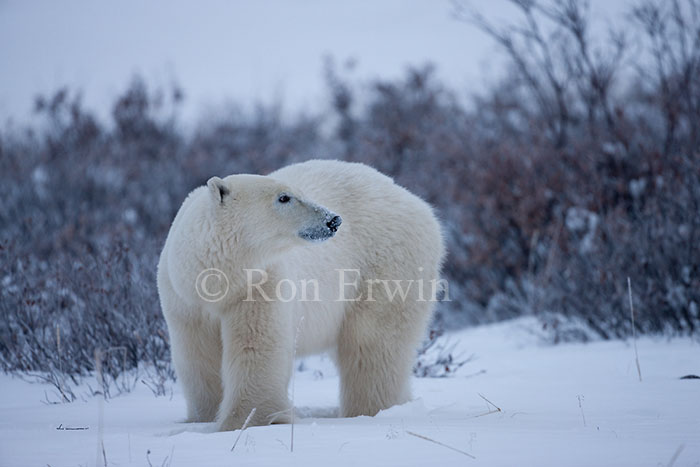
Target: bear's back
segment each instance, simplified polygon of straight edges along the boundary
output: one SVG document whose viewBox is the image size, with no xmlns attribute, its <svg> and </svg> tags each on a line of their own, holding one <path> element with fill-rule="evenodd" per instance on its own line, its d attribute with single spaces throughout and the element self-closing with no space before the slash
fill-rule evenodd
<svg viewBox="0 0 700 467">
<path fill-rule="evenodd" d="M 328 198 L 346 197 L 370 196 L 374 193 L 387 193 L 387 189 L 392 190 L 395 185 L 391 178 L 364 164 L 339 161 L 335 160 L 310 160 L 305 162 L 289 165 L 270 174 L 269 176 L 295 187 L 300 188 L 305 196 L 321 204 Z"/>
<path fill-rule="evenodd" d="M 270 174 L 274 178 L 301 190 L 304 196 L 341 215 L 343 222 L 336 240 L 340 243 L 350 242 L 353 248 L 360 248 L 370 255 L 374 254 L 386 257 L 389 249 L 394 254 L 416 255 L 420 249 L 429 256 L 442 258 L 444 251 L 441 229 L 430 206 L 420 198 L 394 182 L 391 178 L 364 164 L 330 160 L 312 160 L 306 162 L 290 165 Z"/>
</svg>

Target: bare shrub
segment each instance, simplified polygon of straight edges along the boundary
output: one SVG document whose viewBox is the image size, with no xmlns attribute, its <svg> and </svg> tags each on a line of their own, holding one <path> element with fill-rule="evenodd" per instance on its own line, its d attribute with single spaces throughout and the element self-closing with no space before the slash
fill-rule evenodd
<svg viewBox="0 0 700 467">
<path fill-rule="evenodd" d="M 452 342 L 444 336 L 443 332 L 432 329 L 418 352 L 418 357 L 413 369 L 413 375 L 420 377 L 449 377 L 455 375 L 458 370 L 473 359 L 473 355 L 468 357 L 455 353 L 456 342 Z"/>
<path fill-rule="evenodd" d="M 488 308 L 490 316 L 513 316 L 524 312 L 538 314 L 550 329 L 572 329 L 556 323 L 582 323 L 581 333 L 565 333 L 580 339 L 591 331 L 602 337 L 630 335 L 629 320 L 625 319 L 626 276 L 639 283 L 640 329 L 644 332 L 696 332 L 698 320 L 697 272 L 700 268 L 700 252 L 696 243 L 699 171 L 697 130 L 700 122 L 695 105 L 700 99 L 696 76 L 700 51 L 700 19 L 697 1 L 642 2 L 634 9 L 626 33 L 639 48 L 632 50 L 627 36 L 613 29 L 605 39 L 592 35 L 586 3 L 568 0 L 536 1 L 512 0 L 522 14 L 521 23 L 497 25 L 456 3 L 456 13 L 495 39 L 509 55 L 513 72 L 489 94 L 478 99 L 473 145 L 478 160 L 470 177 L 466 230 L 475 234 L 470 253 L 475 295 L 481 304 L 492 304 L 493 296 L 510 297 Z"/>
</svg>

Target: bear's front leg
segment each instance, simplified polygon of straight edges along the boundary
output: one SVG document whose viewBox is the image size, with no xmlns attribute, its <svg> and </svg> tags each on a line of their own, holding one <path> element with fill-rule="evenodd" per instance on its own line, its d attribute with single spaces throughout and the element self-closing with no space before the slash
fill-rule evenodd
<svg viewBox="0 0 700 467">
<path fill-rule="evenodd" d="M 221 346 L 218 322 L 193 314 L 185 316 L 175 314 L 168 316 L 167 322 L 169 331 L 172 359 L 187 402 L 187 422 L 214 422 L 222 397 L 222 391 L 220 374 L 221 366 Z"/>
<path fill-rule="evenodd" d="M 279 307 L 279 303 L 260 301 L 243 301 L 222 316 L 221 329 L 223 348 L 221 373 L 223 388 L 223 398 L 217 418 L 219 431 L 226 431 L 240 429 L 253 408 L 257 409 L 249 425 L 264 425 L 272 423 L 289 423 L 291 407 L 287 393 L 293 362 L 292 315 Z"/>
</svg>

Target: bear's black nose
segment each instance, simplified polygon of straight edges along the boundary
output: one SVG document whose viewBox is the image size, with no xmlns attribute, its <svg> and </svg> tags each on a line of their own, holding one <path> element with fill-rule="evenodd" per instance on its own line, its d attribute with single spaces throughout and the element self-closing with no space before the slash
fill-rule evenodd
<svg viewBox="0 0 700 467">
<path fill-rule="evenodd" d="M 332 219 L 327 222 L 327 226 L 332 232 L 336 232 L 339 226 L 341 225 L 342 221 L 341 217 L 336 215 Z"/>
</svg>

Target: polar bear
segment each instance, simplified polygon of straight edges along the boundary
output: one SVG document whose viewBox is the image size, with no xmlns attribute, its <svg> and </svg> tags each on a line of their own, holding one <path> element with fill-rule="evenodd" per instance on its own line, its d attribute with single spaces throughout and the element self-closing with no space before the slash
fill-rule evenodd
<svg viewBox="0 0 700 467">
<path fill-rule="evenodd" d="M 415 352 L 425 334 L 439 289 L 445 286 L 438 276 L 445 249 L 440 226 L 430 206 L 383 174 L 363 164 L 323 160 L 314 160 L 285 167 L 266 176 L 244 174 L 210 178 L 206 185 L 192 191 L 181 206 L 173 222 L 160 257 L 157 275 L 158 292 L 169 335 L 173 362 L 187 402 L 187 422 L 216 422 L 220 431 L 239 429 L 255 407 L 250 425 L 289 422 L 292 409 L 287 392 L 295 357 L 329 351 L 338 366 L 341 386 L 340 415 L 347 417 L 367 415 L 411 399 L 409 384 Z"/>
</svg>

